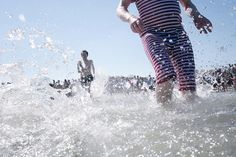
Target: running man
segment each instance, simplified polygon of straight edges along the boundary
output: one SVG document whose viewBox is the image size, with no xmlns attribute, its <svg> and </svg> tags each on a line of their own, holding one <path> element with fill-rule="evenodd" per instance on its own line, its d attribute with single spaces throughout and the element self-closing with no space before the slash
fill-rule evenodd
<svg viewBox="0 0 236 157">
<path fill-rule="evenodd" d="M 82 60 L 80 62 L 79 60 L 77 65 L 78 73 L 80 73 L 81 77 L 81 82 L 82 86 L 86 88 L 90 94 L 90 91 L 91 83 L 94 79 L 95 73 L 95 68 L 93 62 L 93 60 L 88 60 L 88 52 L 85 50 L 84 49 L 81 53 Z"/>
<path fill-rule="evenodd" d="M 192 19 L 197 29 L 202 33 L 207 33 L 212 31 L 212 25 L 210 21 L 202 15 L 199 12 L 193 3 L 189 0 L 120 0 L 117 10 L 118 16 L 124 21 L 129 23 L 132 31 L 140 35 L 146 53 L 154 68 L 156 75 L 156 97 L 158 102 L 165 104 L 171 100 L 173 88 L 173 81 L 177 78 L 179 85 L 179 89 L 186 99 L 193 99 L 196 93 L 195 70 L 194 56 L 191 43 L 190 42 L 187 34 L 182 25 L 181 10 L 178 1 L 181 3 L 187 13 Z M 134 2 L 139 13 L 138 17 L 129 13 L 128 8 Z"/>
</svg>

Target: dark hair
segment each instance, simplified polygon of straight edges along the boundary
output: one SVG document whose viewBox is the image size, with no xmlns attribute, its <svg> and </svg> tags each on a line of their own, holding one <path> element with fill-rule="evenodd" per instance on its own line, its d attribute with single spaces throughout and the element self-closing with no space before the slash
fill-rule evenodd
<svg viewBox="0 0 236 157">
<path fill-rule="evenodd" d="M 83 49 L 82 53 L 86 53 L 87 57 L 88 55 L 88 51 L 84 50 Z"/>
</svg>

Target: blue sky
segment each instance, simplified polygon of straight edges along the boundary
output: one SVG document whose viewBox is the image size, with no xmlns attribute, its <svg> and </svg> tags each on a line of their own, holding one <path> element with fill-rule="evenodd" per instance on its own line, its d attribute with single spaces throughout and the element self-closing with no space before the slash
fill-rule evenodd
<svg viewBox="0 0 236 157">
<path fill-rule="evenodd" d="M 80 57 L 80 51 L 84 49 L 88 50 L 90 55 L 89 57 L 94 60 L 95 65 L 98 70 L 110 75 L 126 75 L 133 74 L 144 75 L 154 74 L 151 65 L 144 52 L 139 36 L 131 32 L 127 23 L 123 23 L 116 15 L 115 10 L 119 1 L 117 0 L 105 0 L 101 1 L 95 0 L 86 1 L 78 0 L 18 0 L 12 1 L 6 0 L 2 0 L 0 7 L 0 20 L 1 24 L 0 35 L 0 64 L 14 63 L 19 62 L 24 66 L 26 73 L 30 76 L 41 72 L 46 73 L 49 77 L 54 79 L 73 78 L 78 77 L 76 70 L 76 65 L 77 61 Z M 236 63 L 236 0 L 193 0 L 200 12 L 211 20 L 214 26 L 214 32 L 208 35 L 203 35 L 198 33 L 190 19 L 183 11 L 183 22 L 186 29 L 192 42 L 195 55 L 196 63 L 198 69 L 207 68 L 220 65 L 225 65 L 229 63 Z M 134 14 L 138 14 L 133 4 L 129 10 Z"/>
</svg>

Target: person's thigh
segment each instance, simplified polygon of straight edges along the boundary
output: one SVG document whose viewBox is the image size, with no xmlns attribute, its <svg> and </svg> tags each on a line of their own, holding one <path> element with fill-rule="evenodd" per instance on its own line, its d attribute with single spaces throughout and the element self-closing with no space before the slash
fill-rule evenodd
<svg viewBox="0 0 236 157">
<path fill-rule="evenodd" d="M 195 67 L 194 56 L 192 46 L 190 41 L 188 37 L 184 31 L 179 35 L 178 40 L 175 45 L 172 49 L 172 52 L 170 56 L 171 59 L 179 82 L 179 90 L 189 90 L 194 91 L 196 90 L 195 71 Z"/>
<path fill-rule="evenodd" d="M 150 33 L 146 33 L 142 38 L 142 42 L 147 56 L 152 64 L 153 67 L 155 71 L 157 82 L 159 84 L 169 80 L 169 79 L 174 78 L 175 78 L 175 72 L 170 58 L 168 53 L 169 49 L 166 46 L 163 41 L 163 37 L 161 37 L 156 34 Z"/>
</svg>

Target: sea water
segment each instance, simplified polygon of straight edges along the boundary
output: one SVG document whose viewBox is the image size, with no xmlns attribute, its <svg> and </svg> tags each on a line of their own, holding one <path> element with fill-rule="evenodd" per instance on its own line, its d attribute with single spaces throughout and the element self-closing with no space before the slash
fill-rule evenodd
<svg viewBox="0 0 236 157">
<path fill-rule="evenodd" d="M 208 87 L 199 85 L 198 90 L 199 97 L 195 103 L 187 103 L 181 99 L 181 97 L 176 89 L 174 93 L 174 103 L 170 106 L 164 107 L 154 101 L 154 93 L 150 92 L 146 93 L 130 94 L 105 94 L 104 89 L 107 77 L 102 75 L 98 76 L 92 85 L 92 97 L 82 88 L 79 86 L 73 90 L 76 96 L 68 98 L 63 91 L 59 93 L 56 89 L 51 88 L 48 84 L 51 81 L 45 77 L 37 77 L 29 79 L 23 76 L 21 68 L 18 64 L 13 64 L 9 65 L 1 65 L 0 70 L 1 75 L 10 78 L 12 83 L 0 86 L 0 152 L 1 156 L 10 157 L 14 156 L 21 157 L 30 157 L 34 156 L 43 157 L 130 157 L 150 157 L 179 156 L 183 157 L 198 156 L 221 156 L 236 157 L 236 92 L 216 93 L 211 92 Z"/>
</svg>

